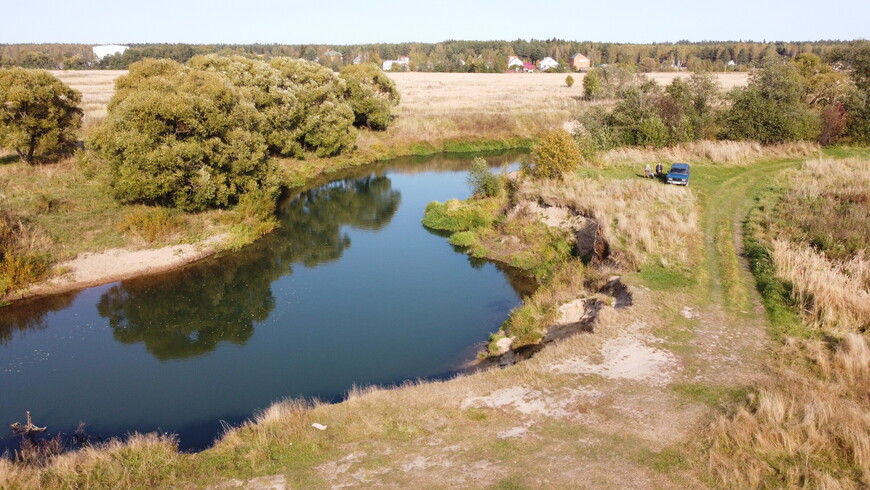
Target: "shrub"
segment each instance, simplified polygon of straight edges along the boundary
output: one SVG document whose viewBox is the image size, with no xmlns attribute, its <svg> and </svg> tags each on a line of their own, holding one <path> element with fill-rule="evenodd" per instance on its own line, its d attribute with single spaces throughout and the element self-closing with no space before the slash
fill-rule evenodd
<svg viewBox="0 0 870 490">
<path fill-rule="evenodd" d="M 574 78 L 570 75 L 568 75 L 565 80 L 567 87 L 571 88 L 574 84 L 575 82 Z"/>
<path fill-rule="evenodd" d="M 165 205 L 191 210 L 235 204 L 244 193 L 260 189 L 277 191 L 278 176 L 275 164 L 268 158 L 266 141 L 258 131 L 262 116 L 241 95 L 224 75 L 194 70 L 172 61 L 145 60 L 131 65 L 129 74 L 118 80 L 116 94 L 109 104 L 107 119 L 92 133 L 90 144 L 108 164 L 111 191 L 121 202 Z"/>
<path fill-rule="evenodd" d="M 599 71 L 595 70 L 592 70 L 587 73 L 583 79 L 583 83 L 584 97 L 588 100 L 593 100 L 604 95 L 604 91 L 602 79 Z"/>
<path fill-rule="evenodd" d="M 454 232 L 465 231 L 488 226 L 493 222 L 494 218 L 493 214 L 495 209 L 491 200 L 483 201 L 462 202 L 452 198 L 444 203 L 432 202 L 427 205 L 422 223 L 425 227 L 437 230 Z"/>
<path fill-rule="evenodd" d="M 355 118 L 353 110 L 344 97 L 347 90 L 345 81 L 339 77 L 331 70 L 313 62 L 288 58 L 271 58 L 269 65 L 278 70 L 284 78 L 284 83 L 293 89 L 298 101 L 299 121 L 296 127 L 299 140 L 304 149 L 313 151 L 319 156 L 335 155 L 352 146 L 357 136 L 353 126 Z"/>
<path fill-rule="evenodd" d="M 346 83 L 345 97 L 349 103 L 354 113 L 354 125 L 358 127 L 365 127 L 376 130 L 385 130 L 391 119 L 391 110 L 400 102 L 400 96 L 394 82 L 379 68 L 373 64 L 346 65 L 340 72 L 340 76 Z"/>
<path fill-rule="evenodd" d="M 20 219 L 4 209 L 0 208 L 0 297 L 25 285 L 41 280 L 49 274 L 51 269 L 51 260 L 43 251 L 40 243 L 43 238 Z"/>
<path fill-rule="evenodd" d="M 640 60 L 637 66 L 639 71 L 643 73 L 647 73 L 651 72 L 656 71 L 659 65 L 657 61 L 650 57 L 645 57 Z"/>
<path fill-rule="evenodd" d="M 475 156 L 472 166 L 466 179 L 467 183 L 472 190 L 472 194 L 485 197 L 494 197 L 500 195 L 502 191 L 502 183 L 500 177 L 496 175 L 491 171 L 483 158 Z"/>
<path fill-rule="evenodd" d="M 806 89 L 802 78 L 795 64 L 778 62 L 769 64 L 751 75 L 747 87 L 734 89 L 730 95 L 734 105 L 723 114 L 724 137 L 728 139 L 743 140 L 755 140 L 767 144 L 806 139 L 817 139 L 820 124 L 818 115 L 812 111 L 804 100 Z"/>
<path fill-rule="evenodd" d="M 532 160 L 531 164 L 523 163 L 523 172 L 541 178 L 554 178 L 574 170 L 579 166 L 581 155 L 580 148 L 569 132 L 562 129 L 547 131 L 540 137 L 538 142 L 533 149 L 531 156 Z"/>
<path fill-rule="evenodd" d="M 81 125 L 83 111 L 77 106 L 81 100 L 80 93 L 68 87 L 55 77 L 46 71 L 12 68 L 0 70 L 0 146 L 14 150 L 23 161 L 33 165 L 38 159 L 50 159 L 70 152 L 74 147 L 76 139 L 75 132 Z"/>
<path fill-rule="evenodd" d="M 183 225 L 183 220 L 176 214 L 165 208 L 152 208 L 144 207 L 142 208 L 133 208 L 126 211 L 121 221 L 117 226 L 118 230 L 122 233 L 128 233 L 136 236 L 150 243 L 164 239 L 176 233 Z"/>
</svg>

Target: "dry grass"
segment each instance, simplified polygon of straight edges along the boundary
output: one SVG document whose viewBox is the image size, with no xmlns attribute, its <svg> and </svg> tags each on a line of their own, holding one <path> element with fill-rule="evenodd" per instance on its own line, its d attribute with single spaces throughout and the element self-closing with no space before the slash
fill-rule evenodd
<svg viewBox="0 0 870 490">
<path fill-rule="evenodd" d="M 114 92 L 114 81 L 119 77 L 126 74 L 126 70 L 56 70 L 50 72 L 55 76 L 72 88 L 82 93 L 82 109 L 84 110 L 83 127 L 86 130 L 95 126 L 105 118 L 107 106 Z"/>
<path fill-rule="evenodd" d="M 771 246 L 778 276 L 792 284 L 792 295 L 803 308 L 810 323 L 816 328 L 845 332 L 854 331 L 866 331 L 870 326 L 870 246 L 867 241 L 870 213 L 870 160 L 852 158 L 840 160 L 812 160 L 805 163 L 801 171 L 791 172 L 788 181 L 789 194 L 781 201 L 782 215 L 771 223 L 773 240 Z"/>
<path fill-rule="evenodd" d="M 610 245 L 613 259 L 620 265 L 633 268 L 641 265 L 652 257 L 657 259 L 661 265 L 669 267 L 690 267 L 694 252 L 701 243 L 701 234 L 694 196 L 689 189 L 663 185 L 649 180 L 630 180 L 592 179 L 585 178 L 565 183 L 558 181 L 547 181 L 542 183 L 526 182 L 519 192 L 526 200 L 539 198 L 549 205 L 567 207 L 599 222 L 606 240 Z"/>
<path fill-rule="evenodd" d="M 846 261 L 831 261 L 822 254 L 808 247 L 799 247 L 786 240 L 776 240 L 773 244 L 773 256 L 778 276 L 792 284 L 792 295 L 803 308 L 807 318 L 813 327 L 838 331 L 867 331 L 870 327 L 870 260 L 863 252 Z"/>
<path fill-rule="evenodd" d="M 635 147 L 624 147 L 608 151 L 600 157 L 602 162 L 609 165 L 639 164 L 658 161 L 673 162 L 704 162 L 732 166 L 745 166 L 757 161 L 784 158 L 805 158 L 819 153 L 819 144 L 804 141 L 765 146 L 755 142 L 733 141 L 709 141 L 705 140 L 676 145 L 676 146 L 659 149 L 650 149 Z"/>
<path fill-rule="evenodd" d="M 777 276 L 791 286 L 788 290 L 804 313 L 802 326 L 789 325 L 790 331 L 816 340 L 787 339 L 777 353 L 776 384 L 763 387 L 747 406 L 713 424 L 708 465 L 724 486 L 735 487 L 867 488 L 870 484 L 870 374 L 870 349 L 865 335 L 870 324 L 870 261 L 867 257 L 866 226 L 870 177 L 870 161 L 856 159 L 811 161 L 785 179 L 786 190 L 774 209 L 767 209 L 756 227 L 759 239 L 768 241 Z"/>
<path fill-rule="evenodd" d="M 83 488 L 106 487 L 105 482 L 112 482 L 118 488 L 154 488 L 167 483 L 154 481 L 155 476 L 163 474 L 160 470 L 168 465 L 174 464 L 184 457 L 177 449 L 177 442 L 173 436 L 159 435 L 155 433 L 141 434 L 133 433 L 123 441 L 113 440 L 106 443 L 84 448 L 52 458 L 43 468 L 24 467 L 11 463 L 7 460 L 0 458 L 0 488 L 11 488 L 24 490 L 50 488 Z"/>
<path fill-rule="evenodd" d="M 741 408 L 733 417 L 720 419 L 712 428 L 713 445 L 709 454 L 709 467 L 723 484 L 731 488 L 867 488 L 870 484 L 870 399 L 866 395 L 870 390 L 870 349 L 864 336 L 849 333 L 833 351 L 821 342 L 793 341 L 785 348 L 787 357 L 806 357 L 815 374 L 788 369 L 779 370 L 777 387 L 761 390 L 748 407 Z"/>
</svg>

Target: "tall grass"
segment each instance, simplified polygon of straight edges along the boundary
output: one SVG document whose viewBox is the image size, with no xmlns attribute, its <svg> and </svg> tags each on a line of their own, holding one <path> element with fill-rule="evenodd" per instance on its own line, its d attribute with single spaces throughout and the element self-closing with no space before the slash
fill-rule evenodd
<svg viewBox="0 0 870 490">
<path fill-rule="evenodd" d="M 870 390 L 870 349 L 864 336 L 848 333 L 835 349 L 820 341 L 792 341 L 786 346 L 784 355 L 791 358 L 803 358 L 810 366 L 805 370 L 787 369 L 778 372 L 778 386 L 763 389 L 732 416 L 720 419 L 711 428 L 712 446 L 709 453 L 709 467 L 722 483 L 731 488 L 866 488 L 870 483 L 870 399 L 866 395 Z"/>
<path fill-rule="evenodd" d="M 149 243 L 165 240 L 178 234 L 184 225 L 184 221 L 180 214 L 166 208 L 160 207 L 134 206 L 124 212 L 123 216 L 117 227 L 120 232 L 130 234 Z"/>
<path fill-rule="evenodd" d="M 756 142 L 746 141 L 717 141 L 701 140 L 659 149 L 632 147 L 624 147 L 611 150 L 603 154 L 600 158 L 603 163 L 611 165 L 628 164 L 637 164 L 662 161 L 667 162 L 706 162 L 731 166 L 744 166 L 760 160 L 807 157 L 817 154 L 820 149 L 817 143 L 802 141 L 766 146 Z"/>
<path fill-rule="evenodd" d="M 605 238 L 611 246 L 612 258 L 620 265 L 631 268 L 639 267 L 651 257 L 656 257 L 663 266 L 688 267 L 693 248 L 700 245 L 701 237 L 694 196 L 689 189 L 661 185 L 655 182 L 643 180 L 576 179 L 568 183 L 554 181 L 526 182 L 521 186 L 520 195 L 529 200 L 541 199 L 546 205 L 567 207 L 598 222 Z"/>
<path fill-rule="evenodd" d="M 765 246 L 774 264 L 759 276 L 759 270 L 753 269 L 767 293 L 770 288 L 770 268 L 782 282 L 777 294 L 789 294 L 803 314 L 802 319 L 778 314 L 771 317 L 774 322 L 801 323 L 775 326 L 788 334 L 776 355 L 775 383 L 764 387 L 733 415 L 721 418 L 712 427 L 708 466 L 720 483 L 729 487 L 812 488 L 870 488 L 870 349 L 866 335 L 870 324 L 870 245 L 865 238 L 870 207 L 870 161 L 857 159 L 817 160 L 806 162 L 802 170 L 788 176 L 778 198 L 755 213 L 750 231 L 755 235 L 746 238 L 756 256 Z"/>
<path fill-rule="evenodd" d="M 788 241 L 779 239 L 773 242 L 773 254 L 777 275 L 791 284 L 793 297 L 803 308 L 808 322 L 816 328 L 844 331 L 867 331 L 870 327 L 870 259 L 862 252 L 848 260 L 842 261 L 833 261 L 811 248 L 797 246 Z"/>
<path fill-rule="evenodd" d="M 52 263 L 47 251 L 50 245 L 50 238 L 36 229 L 8 210 L 0 210 L 0 298 L 22 287 L 47 277 L 50 272 Z"/>
</svg>

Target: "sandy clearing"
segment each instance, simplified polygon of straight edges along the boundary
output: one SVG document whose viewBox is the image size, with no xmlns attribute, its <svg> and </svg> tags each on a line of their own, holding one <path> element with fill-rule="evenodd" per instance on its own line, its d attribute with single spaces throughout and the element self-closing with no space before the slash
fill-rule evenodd
<svg viewBox="0 0 870 490">
<path fill-rule="evenodd" d="M 630 327 L 624 336 L 608 340 L 601 349 L 602 362 L 596 363 L 582 357 L 573 357 L 552 365 L 550 368 L 552 372 L 563 374 L 586 375 L 591 374 L 598 375 L 611 379 L 641 381 L 653 386 L 664 386 L 670 382 L 678 363 L 678 358 L 668 351 L 649 346 L 656 340 L 651 336 L 638 333 L 645 325 L 637 324 Z"/>
<path fill-rule="evenodd" d="M 27 290 L 16 292 L 10 299 L 20 299 L 61 293 L 169 270 L 200 260 L 219 251 L 227 235 L 219 234 L 197 243 L 173 245 L 154 249 L 139 250 L 111 249 L 96 253 L 85 253 L 71 260 L 58 265 L 57 269 L 65 272 L 61 275 Z"/>
<path fill-rule="evenodd" d="M 541 415 L 550 417 L 565 418 L 575 415 L 570 408 L 580 401 L 592 401 L 604 395 L 597 390 L 586 387 L 564 390 L 557 393 L 548 393 L 519 386 L 497 390 L 487 396 L 469 397 L 461 402 L 460 409 L 465 410 L 471 408 L 486 408 L 509 409 L 524 415 Z"/>
</svg>

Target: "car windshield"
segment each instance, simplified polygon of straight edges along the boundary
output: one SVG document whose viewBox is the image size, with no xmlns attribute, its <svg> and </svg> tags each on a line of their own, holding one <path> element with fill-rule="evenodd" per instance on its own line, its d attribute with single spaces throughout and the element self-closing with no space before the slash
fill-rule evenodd
<svg viewBox="0 0 870 490">
<path fill-rule="evenodd" d="M 671 168 L 670 173 L 679 174 L 684 174 L 688 172 L 688 169 L 686 168 L 681 167 L 677 167 L 675 168 Z"/>
</svg>

